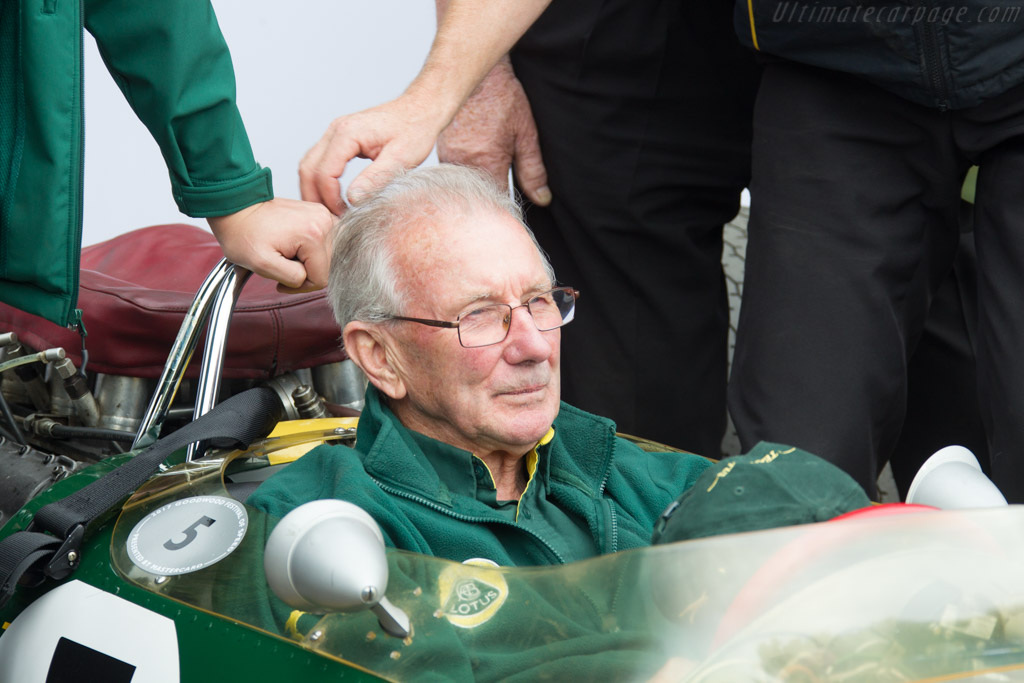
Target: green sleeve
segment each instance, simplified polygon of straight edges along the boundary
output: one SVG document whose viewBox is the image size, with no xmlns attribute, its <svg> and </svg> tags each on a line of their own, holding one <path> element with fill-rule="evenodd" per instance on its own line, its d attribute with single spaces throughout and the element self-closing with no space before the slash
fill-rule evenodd
<svg viewBox="0 0 1024 683">
<path fill-rule="evenodd" d="M 618 522 L 618 549 L 622 550 L 649 545 L 652 532 L 661 514 L 677 497 L 690 488 L 713 461 L 707 458 L 690 453 L 647 451 L 620 439 L 617 443 L 616 462 L 608 481 L 607 492 L 613 497 L 619 513 Z"/>
<path fill-rule="evenodd" d="M 211 5 L 205 0 L 164 0 L 160 2 L 139 2 L 135 0 L 85 0 L 85 25 L 96 40 L 102 57 L 128 102 L 156 140 L 169 170 L 174 198 L 183 214 L 200 217 L 225 215 L 273 198 L 271 174 L 256 163 L 235 99 L 235 81 L 231 58 Z"/>
</svg>

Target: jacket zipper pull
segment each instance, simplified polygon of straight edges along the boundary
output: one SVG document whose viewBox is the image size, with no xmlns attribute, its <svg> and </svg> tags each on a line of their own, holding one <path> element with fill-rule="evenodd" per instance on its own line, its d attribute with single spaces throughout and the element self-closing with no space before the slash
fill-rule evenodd
<svg viewBox="0 0 1024 683">
<path fill-rule="evenodd" d="M 83 378 L 87 378 L 86 369 L 88 362 L 88 352 L 86 346 L 86 338 L 88 334 L 83 321 L 81 309 L 74 309 L 71 314 L 68 327 L 73 330 L 77 331 L 81 340 L 81 362 L 76 374 Z"/>
</svg>

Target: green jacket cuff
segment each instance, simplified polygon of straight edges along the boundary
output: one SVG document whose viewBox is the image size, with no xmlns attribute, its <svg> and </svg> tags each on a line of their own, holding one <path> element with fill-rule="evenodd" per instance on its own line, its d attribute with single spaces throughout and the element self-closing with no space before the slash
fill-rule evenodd
<svg viewBox="0 0 1024 683">
<path fill-rule="evenodd" d="M 236 179 L 197 186 L 187 186 L 173 185 L 173 196 L 181 212 L 189 216 L 196 217 L 207 217 L 229 215 L 254 204 L 274 199 L 271 172 L 269 168 L 258 167 L 255 171 Z"/>
</svg>

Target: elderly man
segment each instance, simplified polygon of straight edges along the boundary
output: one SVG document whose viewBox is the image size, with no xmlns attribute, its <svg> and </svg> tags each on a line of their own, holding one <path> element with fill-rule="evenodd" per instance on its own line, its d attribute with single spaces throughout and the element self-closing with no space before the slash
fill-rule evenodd
<svg viewBox="0 0 1024 683">
<path fill-rule="evenodd" d="M 277 517 L 314 498 L 342 498 L 363 507 L 378 523 L 388 546 L 463 562 L 480 557 L 508 567 L 565 563 L 649 544 L 657 521 L 659 541 L 670 542 L 699 536 L 815 521 L 869 504 L 863 490 L 843 472 L 796 449 L 761 443 L 752 454 L 716 464 L 690 453 L 646 452 L 616 435 L 614 423 L 560 402 L 560 328 L 574 318 L 577 292 L 559 285 L 513 200 L 480 170 L 443 165 L 404 173 L 346 213 L 335 240 L 328 290 L 349 356 L 364 370 L 370 381 L 354 447 L 321 445 L 268 480 L 246 502 Z M 553 593 L 522 574 L 509 574 L 493 607 L 464 620 L 455 609 L 462 587 L 495 575 L 492 568 L 449 566 L 440 577 L 414 563 L 392 562 L 387 591 L 406 596 L 425 586 L 426 611 L 439 618 L 418 621 L 407 641 L 376 637 L 374 618 L 344 617 L 323 630 L 343 652 L 358 652 L 358 661 L 387 677 L 464 681 L 515 680 L 679 680 L 693 662 L 665 654 L 652 604 L 680 591 L 660 591 L 639 555 L 631 555 Z M 291 609 L 271 596 L 264 601 L 265 583 L 261 574 L 228 613 L 252 623 L 301 640 L 320 619 Z M 698 659 L 706 654 L 700 637 L 676 651 Z M 727 586 L 696 605 L 733 597 Z M 700 589 L 707 592 L 718 584 L 713 576 Z"/>
<path fill-rule="evenodd" d="M 310 499 L 341 498 L 360 505 L 379 522 L 387 545 L 455 560 L 484 557 L 503 565 L 537 565 L 569 562 L 648 544 L 657 516 L 709 466 L 709 460 L 692 454 L 646 452 L 616 435 L 614 423 L 560 402 L 560 327 L 574 319 L 577 291 L 556 285 L 554 273 L 523 220 L 518 204 L 481 172 L 457 166 L 444 165 L 406 172 L 345 215 L 335 240 L 328 291 L 348 354 L 370 379 L 355 448 L 323 445 L 267 481 L 248 502 L 279 517 Z"/>
</svg>

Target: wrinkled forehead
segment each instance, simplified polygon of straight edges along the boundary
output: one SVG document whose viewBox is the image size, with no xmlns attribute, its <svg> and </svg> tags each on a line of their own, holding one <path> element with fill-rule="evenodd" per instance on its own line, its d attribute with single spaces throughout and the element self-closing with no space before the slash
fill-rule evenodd
<svg viewBox="0 0 1024 683">
<path fill-rule="evenodd" d="M 506 212 L 485 209 L 468 212 L 434 212 L 406 222 L 392 237 L 392 247 L 399 287 L 408 294 L 457 294 L 460 287 L 478 288 L 489 283 L 498 286 L 521 280 L 544 280 L 549 278 L 542 257 L 526 229 L 518 220 Z"/>
</svg>

